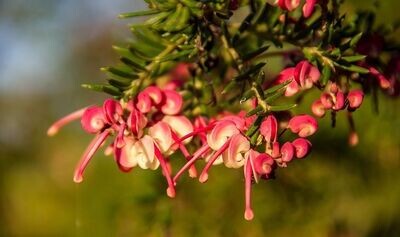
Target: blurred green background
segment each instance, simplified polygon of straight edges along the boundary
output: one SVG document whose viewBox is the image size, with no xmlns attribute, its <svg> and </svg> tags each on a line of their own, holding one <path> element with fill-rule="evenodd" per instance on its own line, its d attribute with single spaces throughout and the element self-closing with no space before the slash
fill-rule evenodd
<svg viewBox="0 0 400 237">
<path fill-rule="evenodd" d="M 295 162 L 288 167 L 277 172 L 277 179 L 253 186 L 253 205 L 256 217 L 251 223 L 243 219 L 244 200 L 242 171 L 215 167 L 211 173 L 209 182 L 205 185 L 185 177 L 178 187 L 177 197 L 171 200 L 165 196 L 165 183 L 160 173 L 136 169 L 129 174 L 119 173 L 112 158 L 103 156 L 100 151 L 87 170 L 84 183 L 77 185 L 72 182 L 72 174 L 76 163 L 91 137 L 80 130 L 79 123 L 71 125 L 54 138 L 46 138 L 46 128 L 55 120 L 65 114 L 88 104 L 100 103 L 106 96 L 79 88 L 81 82 L 101 82 L 104 78 L 97 68 L 117 61 L 110 45 L 125 42 L 129 35 L 127 21 L 117 20 L 115 16 L 121 12 L 145 8 L 144 3 L 138 0 L 99 0 L 95 1 L 51 0 L 0 0 L 0 236 L 243 236 L 400 236 L 400 101 L 381 96 L 379 114 L 372 113 L 369 96 L 365 105 L 354 116 L 360 137 L 360 143 L 355 149 L 347 146 L 347 126 L 343 114 L 339 115 L 337 128 L 331 130 L 328 118 L 322 119 L 320 133 L 313 137 L 314 151 L 307 159 Z M 381 0 L 378 21 L 389 23 L 399 19 L 399 0 Z M 370 8 L 373 1 L 347 1 L 346 11 L 352 12 L 356 7 Z"/>
</svg>

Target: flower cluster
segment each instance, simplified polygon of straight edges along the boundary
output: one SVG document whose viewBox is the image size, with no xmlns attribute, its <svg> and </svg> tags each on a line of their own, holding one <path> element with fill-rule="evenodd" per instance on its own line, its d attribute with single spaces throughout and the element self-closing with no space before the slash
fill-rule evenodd
<svg viewBox="0 0 400 237">
<path fill-rule="evenodd" d="M 137 166 L 143 169 L 149 169 L 156 170 L 160 165 L 166 178 L 168 185 L 167 194 L 171 197 L 175 197 L 175 189 L 172 181 L 169 160 L 163 156 L 173 154 L 177 150 L 181 150 L 185 157 L 189 158 L 189 154 L 184 144 L 177 141 L 183 136 L 193 131 L 193 126 L 188 119 L 180 114 L 182 108 L 183 102 L 181 95 L 175 91 L 167 89 L 161 89 L 155 86 L 150 86 L 138 94 L 136 98 L 131 100 L 126 103 L 117 101 L 112 99 L 107 99 L 102 106 L 91 106 L 73 113 L 55 123 L 48 131 L 49 136 L 55 134 L 61 126 L 72 120 L 80 118 L 82 127 L 86 132 L 96 135 L 84 153 L 75 171 L 74 177 L 74 181 L 80 183 L 83 179 L 83 172 L 96 151 L 100 148 L 108 137 L 113 135 L 115 137 L 105 152 L 114 155 L 116 163 L 121 170 L 126 172 Z M 196 171 L 192 168 L 191 175 L 195 175 Z"/>
<path fill-rule="evenodd" d="M 139 93 L 137 97 L 127 102 L 121 102 L 111 99 L 107 99 L 102 106 L 91 106 L 80 110 L 69 115 L 55 123 L 48 131 L 48 135 L 54 135 L 59 128 L 72 120 L 80 118 L 82 127 L 88 133 L 96 135 L 85 151 L 75 170 L 74 181 L 78 183 L 83 181 L 83 173 L 94 154 L 105 142 L 108 137 L 114 137 L 111 143 L 106 149 L 106 154 L 113 154 L 116 162 L 121 171 L 127 172 L 136 166 L 145 169 L 156 170 L 160 165 L 168 183 L 167 194 L 170 198 L 175 196 L 175 187 L 180 176 L 188 170 L 191 177 L 197 177 L 196 162 L 201 159 L 205 160 L 206 164 L 199 176 L 199 181 L 203 183 L 208 180 L 209 172 L 212 165 L 222 164 L 229 168 L 243 168 L 245 179 L 245 196 L 246 202 L 245 217 L 248 221 L 254 217 L 250 202 L 251 198 L 251 183 L 260 179 L 268 179 L 274 176 L 275 167 L 284 167 L 295 158 L 304 158 L 309 152 L 312 144 L 305 138 L 315 133 L 318 127 L 317 122 L 312 116 L 306 115 L 293 116 L 290 120 L 281 122 L 272 114 L 267 116 L 260 124 L 256 125 L 256 116 L 246 117 L 244 112 L 235 115 L 226 113 L 210 119 L 200 116 L 195 118 L 193 123 L 186 117 L 180 114 L 183 102 L 182 97 L 178 92 L 153 86 L 149 86 Z M 169 156 L 179 150 L 187 158 L 187 162 L 173 177 Z M 288 129 L 299 137 L 290 142 L 279 143 L 279 135 Z M 187 144 L 196 150 L 193 154 L 188 153 Z M 254 126 L 259 126 L 259 132 L 255 132 Z M 256 143 L 250 140 L 256 135 Z M 194 137 L 196 142 L 189 144 Z M 196 144 L 202 144 L 196 148 Z"/>
</svg>

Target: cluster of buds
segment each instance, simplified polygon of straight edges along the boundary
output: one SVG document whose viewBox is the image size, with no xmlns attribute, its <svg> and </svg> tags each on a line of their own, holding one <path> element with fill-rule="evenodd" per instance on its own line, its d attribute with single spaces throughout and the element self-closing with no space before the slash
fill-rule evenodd
<svg viewBox="0 0 400 237">
<path fill-rule="evenodd" d="M 290 82 L 286 88 L 285 95 L 286 97 L 292 96 L 302 90 L 310 89 L 313 85 L 315 83 L 320 79 L 320 73 L 317 67 L 313 66 L 312 64 L 305 60 L 300 62 L 294 67 L 290 67 L 285 69 L 280 73 L 275 81 L 276 84 L 281 84 L 290 81 Z"/>
<path fill-rule="evenodd" d="M 363 91 L 359 89 L 355 89 L 351 90 L 347 93 L 344 93 L 342 89 L 335 83 L 331 83 L 326 86 L 326 91 L 321 94 L 320 98 L 314 101 L 311 107 L 313 114 L 318 117 L 323 117 L 326 113 L 327 110 L 331 110 L 335 112 L 346 109 L 346 108 L 350 111 L 354 111 L 360 107 L 363 101 L 364 95 Z"/>
</svg>

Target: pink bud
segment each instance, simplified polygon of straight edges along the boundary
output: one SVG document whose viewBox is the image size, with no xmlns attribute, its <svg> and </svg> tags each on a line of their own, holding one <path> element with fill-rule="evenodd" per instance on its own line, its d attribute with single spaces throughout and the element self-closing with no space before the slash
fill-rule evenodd
<svg viewBox="0 0 400 237">
<path fill-rule="evenodd" d="M 169 115 L 173 115 L 177 114 L 181 111 L 183 104 L 182 96 L 178 93 L 176 91 L 170 90 L 163 90 L 164 96 L 165 94 L 165 99 L 161 105 L 161 110 L 164 114 Z"/>
<path fill-rule="evenodd" d="M 148 93 L 140 92 L 137 97 L 136 108 L 142 113 L 146 113 L 150 112 L 152 105 L 152 101 Z"/>
<path fill-rule="evenodd" d="M 97 133 L 99 132 L 105 127 L 106 123 L 102 108 L 97 106 L 91 106 L 86 109 L 82 116 L 81 121 L 82 128 L 87 132 L 90 133 Z"/>
<path fill-rule="evenodd" d="M 343 109 L 345 101 L 345 97 L 343 92 L 341 91 L 336 91 L 338 92 L 334 95 L 336 96 L 335 99 L 335 103 L 333 107 L 331 108 L 335 110 L 339 110 Z"/>
<path fill-rule="evenodd" d="M 295 148 L 292 143 L 288 142 L 286 142 L 281 148 L 281 158 L 283 162 L 289 162 L 293 159 L 295 152 Z"/>
<path fill-rule="evenodd" d="M 327 93 L 322 93 L 320 99 L 322 104 L 325 109 L 331 109 L 333 106 L 333 99 L 331 94 Z"/>
<path fill-rule="evenodd" d="M 110 124 L 114 124 L 120 119 L 123 114 L 123 110 L 122 107 L 118 101 L 112 99 L 108 99 L 104 101 L 103 106 L 103 113 L 106 121 Z"/>
<path fill-rule="evenodd" d="M 357 145 L 359 142 L 358 134 L 354 131 L 351 131 L 349 135 L 348 140 L 349 145 L 353 147 Z"/>
<path fill-rule="evenodd" d="M 318 117 L 323 117 L 325 114 L 325 110 L 324 106 L 321 101 L 320 99 L 314 101 L 311 108 L 314 115 Z"/>
<path fill-rule="evenodd" d="M 292 11 L 296 9 L 299 5 L 300 4 L 300 0 L 277 0 L 277 3 L 280 8 L 284 10 Z"/>
<path fill-rule="evenodd" d="M 269 143 L 275 141 L 276 141 L 278 129 L 278 124 L 276 119 L 275 116 L 271 115 L 269 115 L 262 123 L 260 127 L 260 133 L 264 136 L 265 140 Z"/>
<path fill-rule="evenodd" d="M 305 89 L 308 89 L 312 87 L 314 83 L 318 81 L 320 77 L 320 73 L 317 67 L 314 66 L 307 61 L 305 60 L 300 62 L 299 62 L 295 68 L 294 75 L 295 75 L 295 79 L 300 86 Z"/>
<path fill-rule="evenodd" d="M 318 128 L 318 124 L 316 120 L 316 119 L 309 115 L 297 115 L 299 116 L 294 116 L 289 122 L 288 126 L 290 130 L 294 133 L 298 134 L 301 137 L 306 137 L 312 135 L 316 132 Z"/>
<path fill-rule="evenodd" d="M 295 68 L 293 67 L 289 67 L 291 68 L 287 68 L 281 71 L 277 78 L 276 77 L 275 83 L 280 84 L 285 82 L 289 80 L 291 80 L 291 82 L 287 85 L 285 93 L 285 96 L 289 97 L 295 94 L 299 91 L 299 86 L 294 77 Z"/>
<path fill-rule="evenodd" d="M 155 86 L 150 86 L 143 90 L 143 93 L 148 94 L 154 104 L 157 105 L 161 103 L 163 99 L 163 95 L 162 90 Z"/>
<path fill-rule="evenodd" d="M 375 68 L 373 67 L 369 67 L 370 74 L 374 76 L 378 81 L 380 85 L 381 88 L 386 89 L 390 87 L 390 81 L 381 73 Z"/>
<path fill-rule="evenodd" d="M 280 146 L 279 142 L 273 142 L 271 156 L 274 158 L 278 158 L 280 155 Z"/>
<path fill-rule="evenodd" d="M 292 144 L 295 148 L 295 153 L 297 158 L 303 158 L 308 155 L 311 150 L 311 148 L 312 144 L 306 139 L 302 138 L 296 138 L 292 143 Z"/>
<path fill-rule="evenodd" d="M 303 14 L 305 18 L 307 18 L 311 16 L 314 10 L 316 2 L 318 1 L 316 0 L 306 0 L 305 6 L 304 4 L 302 11 L 303 9 Z"/>
<path fill-rule="evenodd" d="M 266 175 L 270 174 L 273 170 L 274 168 L 274 159 L 269 155 L 264 153 L 259 155 L 254 159 L 254 167 L 256 172 L 260 175 Z"/>
<path fill-rule="evenodd" d="M 354 109 L 356 109 L 360 107 L 363 101 L 364 94 L 362 90 L 360 90 L 356 89 L 358 90 L 353 90 L 348 93 L 347 98 L 347 99 L 349 103 L 349 108 Z"/>
</svg>

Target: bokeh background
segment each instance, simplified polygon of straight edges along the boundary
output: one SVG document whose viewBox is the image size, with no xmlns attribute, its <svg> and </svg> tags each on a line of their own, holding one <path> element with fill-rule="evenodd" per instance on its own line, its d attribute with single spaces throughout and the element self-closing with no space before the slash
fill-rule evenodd
<svg viewBox="0 0 400 237">
<path fill-rule="evenodd" d="M 374 113 L 368 96 L 365 105 L 354 116 L 360 137 L 360 143 L 355 149 L 347 146 L 347 125 L 340 114 L 336 129 L 329 128 L 329 118 L 321 119 L 321 132 L 312 138 L 315 150 L 308 158 L 278 171 L 276 180 L 261 183 L 253 187 L 253 202 L 256 218 L 250 223 L 243 219 L 243 180 L 241 170 L 229 170 L 218 167 L 213 169 L 208 183 L 204 185 L 185 177 L 178 189 L 178 197 L 172 200 L 165 196 L 165 183 L 160 173 L 137 169 L 128 174 L 120 173 L 111 158 L 103 156 L 100 151 L 87 169 L 85 182 L 79 185 L 72 183 L 72 174 L 76 163 L 91 137 L 80 130 L 78 123 L 70 125 L 54 138 L 46 138 L 46 129 L 53 121 L 67 113 L 88 104 L 100 103 L 104 95 L 82 89 L 78 86 L 84 82 L 101 82 L 105 77 L 98 71 L 101 66 L 112 64 L 118 59 L 111 49 L 112 44 L 123 44 L 130 37 L 127 25 L 130 21 L 116 20 L 117 13 L 144 8 L 145 4 L 138 0 L 31 0 L 0 0 L 0 236 L 229 236 L 338 236 L 342 237 L 365 236 L 400 236 L 400 102 L 380 95 L 380 114 Z M 398 20 L 400 3 L 396 0 L 381 0 L 378 21 L 388 23 Z M 373 1 L 347 1 L 346 11 L 350 12 L 357 8 L 370 8 Z"/>
</svg>

